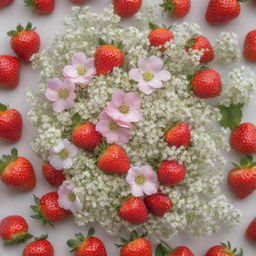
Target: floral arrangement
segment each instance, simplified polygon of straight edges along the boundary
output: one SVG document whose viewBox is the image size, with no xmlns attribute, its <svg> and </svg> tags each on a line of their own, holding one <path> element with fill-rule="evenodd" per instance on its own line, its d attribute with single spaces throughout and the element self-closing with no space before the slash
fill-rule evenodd
<svg viewBox="0 0 256 256">
<path fill-rule="evenodd" d="M 105 10 L 103 14 L 97 14 L 90 11 L 88 7 L 83 8 L 73 7 L 73 16 L 66 19 L 64 33 L 56 37 L 53 47 L 43 51 L 33 57 L 33 67 L 41 71 L 39 89 L 34 93 L 27 91 L 28 97 L 33 106 L 29 116 L 33 124 L 37 129 L 37 134 L 32 144 L 33 149 L 41 158 L 50 162 L 55 169 L 65 169 L 66 180 L 59 190 L 61 206 L 72 211 L 79 226 L 96 221 L 110 233 L 114 234 L 123 230 L 132 230 L 136 228 L 166 238 L 180 231 L 186 231 L 196 236 L 209 235 L 224 225 L 234 225 L 239 222 L 240 214 L 222 193 L 220 185 L 224 177 L 224 160 L 223 151 L 229 152 L 228 136 L 229 130 L 218 125 L 222 117 L 218 105 L 195 96 L 190 86 L 190 77 L 203 66 L 200 62 L 203 51 L 194 49 L 186 50 L 185 45 L 193 36 L 201 34 L 198 25 L 185 23 L 172 25 L 173 40 L 160 47 L 151 46 L 148 37 L 150 30 L 148 23 L 157 21 L 160 11 L 146 3 L 144 8 L 134 21 L 134 25 L 127 28 L 121 26 L 119 17 L 113 13 L 112 7 Z M 105 141 L 101 144 L 113 144 L 121 146 L 129 162 L 129 166 L 123 166 L 119 174 L 108 173 L 102 170 L 97 163 L 99 157 L 94 152 L 75 146 L 71 137 L 73 126 L 77 119 L 89 120 L 100 135 L 94 140 Z M 148 221 L 136 226 L 120 218 L 117 210 L 122 204 L 123 200 L 131 195 L 141 197 L 155 193 L 160 190 L 172 200 L 173 210 L 160 217 L 150 215 Z M 254 79 L 251 72 L 243 67 L 234 67 L 223 80 L 223 92 L 216 100 L 227 108 L 232 104 L 246 104 L 255 85 Z M 99 45 L 98 38 L 105 41 L 122 42 L 123 52 L 127 54 L 119 57 L 125 62 L 106 74 L 105 69 L 97 70 L 97 57 L 95 53 Z M 159 182 L 153 162 L 160 159 L 174 161 L 186 167 L 186 177 L 177 186 L 165 186 Z M 171 147 L 164 139 L 165 130 L 178 122 L 185 122 L 189 125 L 191 133 L 191 142 L 189 146 Z M 235 62 L 240 58 L 234 35 L 222 34 L 216 45 L 215 53 L 219 62 Z"/>
</svg>

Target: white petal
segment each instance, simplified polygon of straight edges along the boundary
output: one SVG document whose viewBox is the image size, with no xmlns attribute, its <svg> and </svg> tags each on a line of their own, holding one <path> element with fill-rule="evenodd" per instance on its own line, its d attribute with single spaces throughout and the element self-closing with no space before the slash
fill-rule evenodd
<svg viewBox="0 0 256 256">
<path fill-rule="evenodd" d="M 143 187 L 135 183 L 135 185 L 134 183 L 131 187 L 131 191 L 132 195 L 136 197 L 140 197 L 144 195 L 143 191 Z"/>
<path fill-rule="evenodd" d="M 163 70 L 159 72 L 160 73 L 155 74 L 155 78 L 162 81 L 167 81 L 171 79 L 171 75 L 170 72 L 166 71 L 167 70 Z"/>
<path fill-rule="evenodd" d="M 151 56 L 148 60 L 148 68 L 150 70 L 146 70 L 150 72 L 150 71 L 154 73 L 155 74 L 159 73 L 163 68 L 164 64 L 164 63 L 161 58 L 155 56 Z"/>
<path fill-rule="evenodd" d="M 66 169 L 70 169 L 72 167 L 73 163 L 73 159 L 70 157 L 69 157 L 64 160 L 63 161 L 63 168 Z"/>
<path fill-rule="evenodd" d="M 129 71 L 129 75 L 130 79 L 134 80 L 135 81 L 139 82 L 143 80 L 142 74 L 139 69 L 133 69 Z"/>
<path fill-rule="evenodd" d="M 53 155 L 49 155 L 48 160 L 53 167 L 58 170 L 64 169 L 63 168 L 63 162 L 62 160 L 58 155 L 54 154 Z"/>
<path fill-rule="evenodd" d="M 158 187 L 157 184 L 153 183 L 147 181 L 147 183 L 146 181 L 143 185 L 143 191 L 144 191 L 146 195 L 150 195 L 154 194 L 158 191 Z"/>
</svg>

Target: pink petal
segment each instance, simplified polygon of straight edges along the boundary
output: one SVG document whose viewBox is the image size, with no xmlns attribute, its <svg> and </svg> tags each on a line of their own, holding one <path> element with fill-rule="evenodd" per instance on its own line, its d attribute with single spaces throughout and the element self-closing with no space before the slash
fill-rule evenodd
<svg viewBox="0 0 256 256">
<path fill-rule="evenodd" d="M 56 101 L 59 97 L 59 96 L 58 92 L 49 88 L 47 88 L 45 94 L 45 95 L 47 98 L 48 99 L 51 101 Z"/>
<path fill-rule="evenodd" d="M 130 130 L 125 128 L 124 129 L 120 129 L 119 134 L 120 140 L 122 143 L 123 144 L 129 143 L 128 142 L 130 138 Z"/>
<path fill-rule="evenodd" d="M 147 60 L 144 58 L 140 58 L 139 61 L 139 68 L 140 72 L 144 73 L 144 72 L 148 71 L 148 60 Z"/>
<path fill-rule="evenodd" d="M 69 79 L 65 79 L 63 82 L 63 83 L 65 87 L 66 88 L 70 91 L 75 91 L 75 84 Z"/>
<path fill-rule="evenodd" d="M 143 188 L 144 191 L 146 195 L 150 195 L 155 194 L 158 190 L 158 186 L 155 184 L 147 181 L 147 182 L 144 183 Z"/>
<path fill-rule="evenodd" d="M 54 79 L 50 79 L 47 84 L 48 86 L 48 88 L 53 89 L 51 90 L 58 91 L 62 86 L 62 81 L 58 78 L 52 78 Z"/>
<path fill-rule="evenodd" d="M 113 93 L 111 103 L 112 103 L 111 106 L 113 103 L 113 107 L 118 107 L 116 108 L 121 107 L 119 106 L 123 103 L 125 96 L 125 92 L 124 92 L 120 90 L 117 90 Z"/>
<path fill-rule="evenodd" d="M 84 76 L 80 76 L 78 77 L 70 80 L 74 83 L 82 86 L 89 84 L 91 80 L 91 79 L 88 78 Z"/>
<path fill-rule="evenodd" d="M 100 132 L 104 137 L 105 133 L 109 132 L 110 128 L 109 127 L 109 121 L 105 120 L 99 120 L 101 121 L 97 122 L 96 127 L 96 131 Z"/>
<path fill-rule="evenodd" d="M 120 111 L 116 108 L 112 102 L 111 102 L 107 104 L 106 111 L 109 116 L 115 120 L 119 119 L 120 115 L 121 115 Z"/>
<path fill-rule="evenodd" d="M 132 126 L 133 125 L 129 122 L 127 122 L 120 120 L 115 120 L 115 121 L 120 127 L 127 128 L 131 128 Z"/>
<path fill-rule="evenodd" d="M 138 122 L 142 119 L 142 115 L 141 112 L 136 109 L 131 109 L 129 113 L 126 115 L 127 119 L 131 122 Z"/>
<path fill-rule="evenodd" d="M 63 74 L 65 78 L 74 78 L 78 76 L 77 70 L 74 66 L 70 65 L 66 66 L 65 66 L 63 70 Z"/>
<path fill-rule="evenodd" d="M 93 67 L 94 68 L 90 68 L 87 72 L 85 76 L 88 78 L 91 78 L 97 74 L 95 73 L 97 73 L 95 68 Z"/>
<path fill-rule="evenodd" d="M 155 89 L 149 86 L 148 83 L 144 82 L 142 82 L 138 84 L 139 89 L 143 92 L 143 93 L 148 95 L 152 93 Z"/>
<path fill-rule="evenodd" d="M 136 197 L 140 197 L 144 195 L 143 191 L 143 187 L 135 183 L 135 185 L 134 183 L 131 187 L 131 191 L 132 195 Z"/>
<path fill-rule="evenodd" d="M 114 120 L 106 113 L 108 112 L 104 111 L 100 113 L 99 118 L 100 120 L 104 120 L 109 121 Z"/>
<path fill-rule="evenodd" d="M 141 101 L 140 97 L 134 93 L 127 93 L 125 97 L 124 102 L 128 104 L 128 105 L 133 107 L 136 108 L 140 105 Z"/>
<path fill-rule="evenodd" d="M 129 78 L 135 81 L 139 82 L 143 80 L 143 78 L 140 70 L 138 69 L 133 69 L 129 71 Z"/>
<path fill-rule="evenodd" d="M 167 81 L 171 79 L 171 75 L 170 72 L 166 71 L 167 70 L 163 70 L 159 72 L 160 73 L 155 74 L 155 78 L 162 81 Z"/>
<path fill-rule="evenodd" d="M 105 136 L 107 140 L 108 143 L 118 143 L 119 141 L 119 135 L 117 131 L 109 131 L 109 132 L 105 134 Z"/>
<path fill-rule="evenodd" d="M 87 60 L 87 56 L 82 52 L 79 52 L 75 54 L 72 58 L 72 63 L 73 65 L 77 65 L 81 66 L 79 65 L 85 66 Z"/>
<path fill-rule="evenodd" d="M 136 174 L 133 170 L 134 169 L 130 169 L 126 177 L 126 179 L 127 183 L 131 185 L 135 183 L 135 179 L 137 175 Z"/>
<path fill-rule="evenodd" d="M 163 87 L 163 84 L 160 80 L 154 79 L 153 80 L 148 82 L 148 85 L 153 88 L 157 89 Z"/>
<path fill-rule="evenodd" d="M 53 110 L 57 113 L 59 113 L 65 110 L 66 106 L 66 102 L 62 99 L 59 99 L 52 104 Z"/>
<path fill-rule="evenodd" d="M 93 68 L 94 70 L 95 66 L 95 59 L 93 58 L 88 58 L 85 63 L 85 68 L 88 69 L 92 69 Z"/>
<path fill-rule="evenodd" d="M 155 74 L 160 72 L 162 69 L 164 64 L 162 60 L 163 59 L 159 59 L 161 58 L 155 56 L 151 56 L 148 60 L 148 70 L 146 70 L 150 72 L 151 71 Z"/>
</svg>

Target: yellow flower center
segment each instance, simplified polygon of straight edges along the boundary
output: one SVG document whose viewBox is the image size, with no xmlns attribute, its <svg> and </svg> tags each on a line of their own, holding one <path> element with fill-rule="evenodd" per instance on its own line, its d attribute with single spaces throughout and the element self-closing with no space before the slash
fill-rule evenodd
<svg viewBox="0 0 256 256">
<path fill-rule="evenodd" d="M 153 80 L 154 76 L 154 74 L 150 72 L 145 72 L 143 75 L 143 77 L 144 81 L 148 82 L 152 80 Z"/>
<path fill-rule="evenodd" d="M 58 154 L 59 156 L 62 160 L 63 160 L 67 158 L 68 158 L 69 154 L 68 150 L 66 149 L 61 150 Z"/>
<path fill-rule="evenodd" d="M 119 126 L 115 121 L 111 121 L 109 125 L 110 129 L 112 130 L 116 130 L 120 127 Z"/>
<path fill-rule="evenodd" d="M 76 196 L 73 192 L 69 192 L 68 195 L 68 199 L 73 202 L 76 200 Z"/>
<path fill-rule="evenodd" d="M 140 175 L 135 178 L 135 182 L 140 185 L 143 185 L 146 181 L 146 179 L 144 175 Z"/>
<path fill-rule="evenodd" d="M 84 67 L 80 66 L 78 68 L 77 66 L 77 71 L 78 75 L 82 76 L 85 75 L 87 71 Z"/>
<path fill-rule="evenodd" d="M 129 105 L 125 104 L 123 104 L 119 107 L 119 111 L 124 114 L 130 113 L 129 112 L 129 108 L 130 110 Z"/>
<path fill-rule="evenodd" d="M 59 93 L 59 97 L 62 99 L 67 99 L 69 95 L 69 90 L 67 89 L 60 89 L 58 93 Z"/>
</svg>

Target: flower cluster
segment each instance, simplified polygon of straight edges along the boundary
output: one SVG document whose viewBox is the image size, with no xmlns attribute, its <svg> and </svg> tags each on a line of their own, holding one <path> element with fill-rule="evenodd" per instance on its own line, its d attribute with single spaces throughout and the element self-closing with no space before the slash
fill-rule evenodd
<svg viewBox="0 0 256 256">
<path fill-rule="evenodd" d="M 136 227 L 120 219 L 116 210 L 130 193 L 140 196 L 151 194 L 159 189 L 171 199 L 174 206 L 172 211 L 159 218 L 151 216 L 150 220 L 137 227 L 163 238 L 169 237 L 180 231 L 186 231 L 196 236 L 212 234 L 224 225 L 234 225 L 239 222 L 240 214 L 222 193 L 220 187 L 224 177 L 224 163 L 223 150 L 229 151 L 227 135 L 228 131 L 216 125 L 221 118 L 220 110 L 206 101 L 194 96 L 191 90 L 189 76 L 199 69 L 202 52 L 195 50 L 188 52 L 183 48 L 193 35 L 200 34 L 198 25 L 185 23 L 171 26 L 175 38 L 166 44 L 164 54 L 156 47 L 151 47 L 148 38 L 149 30 L 146 25 L 158 18 L 145 2 L 145 11 L 139 14 L 134 26 L 124 28 L 120 27 L 120 18 L 113 13 L 112 7 L 107 9 L 101 14 L 92 13 L 88 8 L 73 7 L 73 15 L 65 20 L 65 34 L 57 36 L 53 48 L 43 51 L 33 57 L 33 68 L 40 70 L 40 81 L 38 90 L 34 93 L 27 92 L 33 106 L 29 116 L 33 124 L 37 129 L 37 134 L 32 144 L 34 150 L 42 159 L 54 158 L 58 168 L 64 167 L 67 181 L 60 189 L 59 193 L 62 197 L 61 206 L 73 210 L 76 222 L 80 225 L 97 222 L 110 233 L 116 233 L 123 229 L 132 230 Z M 132 166 L 126 177 L 117 175 L 106 175 L 95 164 L 96 160 L 93 154 L 84 150 L 75 148 L 69 144 L 70 132 L 72 128 L 72 117 L 77 113 L 84 119 L 96 124 L 97 130 L 101 132 L 109 143 L 120 143 L 129 157 Z M 95 76 L 92 58 L 87 56 L 94 56 L 99 36 L 104 40 L 123 41 L 124 50 L 129 53 L 122 68 L 116 68 L 107 76 Z M 249 71 L 245 76 L 245 69 L 234 69 L 225 80 L 221 102 L 227 104 L 245 102 L 249 99 L 248 92 L 256 85 Z M 156 158 L 176 161 L 186 166 L 187 172 L 186 178 L 178 185 L 174 187 L 158 186 L 156 176 L 149 164 L 151 160 Z M 191 129 L 191 147 L 170 148 L 163 138 L 165 129 L 178 122 L 186 122 Z M 230 56 L 230 48 L 222 46 L 222 53 Z"/>
</svg>

